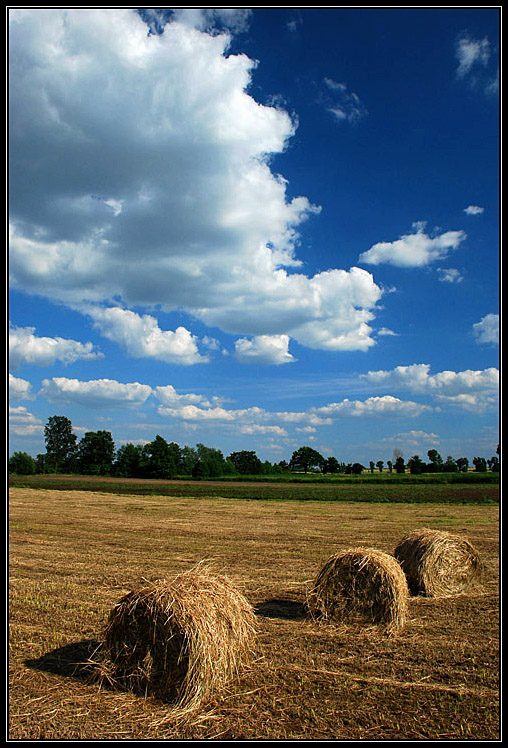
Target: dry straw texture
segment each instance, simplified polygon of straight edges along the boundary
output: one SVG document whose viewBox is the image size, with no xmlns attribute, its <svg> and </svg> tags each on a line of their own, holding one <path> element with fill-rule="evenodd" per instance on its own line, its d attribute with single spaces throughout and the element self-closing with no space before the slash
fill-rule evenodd
<svg viewBox="0 0 508 748">
<path fill-rule="evenodd" d="M 172 581 L 160 580 L 124 596 L 111 611 L 105 633 L 105 646 L 109 661 L 102 673 L 108 672 L 108 678 L 112 684 L 155 695 L 182 710 L 190 711 L 202 704 L 211 693 L 223 687 L 238 673 L 240 666 L 248 661 L 254 637 L 254 613 L 250 604 L 225 576 L 213 572 L 209 567 L 203 563 L 177 576 Z"/>
<path fill-rule="evenodd" d="M 397 630 L 404 626 L 407 614 L 408 588 L 405 576 L 395 557 L 375 549 L 367 548 L 355 548 L 343 551 L 331 557 L 325 564 L 319 573 L 309 596 L 309 606 L 312 612 L 328 619 L 343 621 L 360 620 L 377 624 L 384 624 L 388 630 Z"/>
<path fill-rule="evenodd" d="M 421 594 L 431 597 L 448 597 L 465 592 L 476 581 L 479 571 L 479 556 L 477 551 L 467 539 L 447 532 L 422 528 L 414 531 L 402 539 L 396 548 L 394 554 L 399 561 L 406 575 L 410 591 L 414 594 Z"/>
</svg>

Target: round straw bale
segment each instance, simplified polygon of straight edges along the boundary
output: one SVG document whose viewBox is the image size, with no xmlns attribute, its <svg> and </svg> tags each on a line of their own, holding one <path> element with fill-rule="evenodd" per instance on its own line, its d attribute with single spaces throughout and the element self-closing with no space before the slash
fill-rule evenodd
<svg viewBox="0 0 508 748">
<path fill-rule="evenodd" d="M 110 681 L 121 686 L 150 693 L 181 708 L 192 709 L 197 706 L 215 690 L 223 686 L 234 676 L 250 654 L 254 632 L 254 609 L 227 577 L 212 572 L 206 565 L 199 564 L 193 568 L 180 574 L 171 581 L 161 580 L 149 584 L 124 596 L 111 611 L 105 633 L 105 648 L 110 661 Z"/>
<path fill-rule="evenodd" d="M 372 548 L 354 548 L 339 552 L 328 559 L 316 578 L 314 585 L 309 597 L 309 608 L 326 619 L 350 621 L 359 620 L 386 625 L 387 629 L 395 630 L 401 628 L 405 623 L 407 612 L 408 588 L 405 576 L 397 560 L 388 554 Z"/>
<path fill-rule="evenodd" d="M 394 552 L 407 578 L 409 588 L 412 594 L 420 594 L 431 597 L 449 597 L 466 591 L 476 580 L 479 570 L 479 555 L 477 551 L 467 539 L 448 532 L 424 528 L 415 530 L 401 540 Z"/>
</svg>

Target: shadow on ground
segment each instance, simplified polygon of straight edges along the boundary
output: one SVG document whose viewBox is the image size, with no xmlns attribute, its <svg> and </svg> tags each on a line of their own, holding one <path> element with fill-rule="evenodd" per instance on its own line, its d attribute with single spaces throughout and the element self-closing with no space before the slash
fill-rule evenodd
<svg viewBox="0 0 508 748">
<path fill-rule="evenodd" d="M 254 606 L 254 611 L 256 615 L 267 618 L 277 618 L 293 620 L 301 619 L 307 616 L 307 607 L 302 603 L 292 600 L 274 598 L 261 602 Z"/>
<path fill-rule="evenodd" d="M 73 677 L 79 680 L 88 680 L 93 669 L 99 658 L 103 646 L 101 642 L 93 639 L 90 639 L 72 643 L 56 649 L 36 659 L 25 660 L 24 664 L 29 668 L 67 677 Z"/>
</svg>

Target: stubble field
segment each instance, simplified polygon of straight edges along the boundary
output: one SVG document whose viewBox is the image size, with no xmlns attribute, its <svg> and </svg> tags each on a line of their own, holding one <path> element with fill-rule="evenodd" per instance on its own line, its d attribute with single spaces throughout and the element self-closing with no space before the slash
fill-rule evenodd
<svg viewBox="0 0 508 748">
<path fill-rule="evenodd" d="M 499 507 L 495 505 L 420 503 L 348 503 L 333 501 L 260 500 L 127 495 L 89 491 L 64 491 L 11 488 L 9 512 L 10 740 L 215 739 L 219 740 L 364 739 L 499 740 Z M 219 572 L 228 575 L 255 607 L 257 633 L 253 661 L 225 691 L 214 695 L 199 712 L 181 721 L 170 716 L 167 704 L 152 698 L 109 689 L 89 680 L 86 662 L 100 646 L 109 611 L 122 596 L 145 580 L 169 579 L 205 559 L 212 561 Z M 419 526 L 447 530 L 467 537 L 481 553 L 482 569 L 480 584 L 471 592 L 451 599 L 411 598 L 407 625 L 397 634 L 388 636 L 374 626 L 331 624 L 306 617 L 305 604 L 308 587 L 329 556 L 347 547 L 367 545 L 392 554 L 401 537 Z"/>
</svg>

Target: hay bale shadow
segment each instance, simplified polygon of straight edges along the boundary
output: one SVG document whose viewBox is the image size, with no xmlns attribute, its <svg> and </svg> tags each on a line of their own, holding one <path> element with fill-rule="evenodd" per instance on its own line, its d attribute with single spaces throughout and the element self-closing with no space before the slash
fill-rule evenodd
<svg viewBox="0 0 508 748">
<path fill-rule="evenodd" d="M 299 620 L 305 618 L 308 612 L 305 604 L 293 600 L 273 598 L 268 600 L 261 602 L 254 606 L 254 613 L 258 616 L 268 618 L 277 618 L 291 620 Z"/>
<path fill-rule="evenodd" d="M 83 681 L 88 681 L 95 667 L 100 661 L 103 644 L 95 639 L 88 639 L 60 647 L 45 654 L 38 658 L 25 660 L 24 663 L 28 668 L 66 677 L 71 677 Z"/>
</svg>

